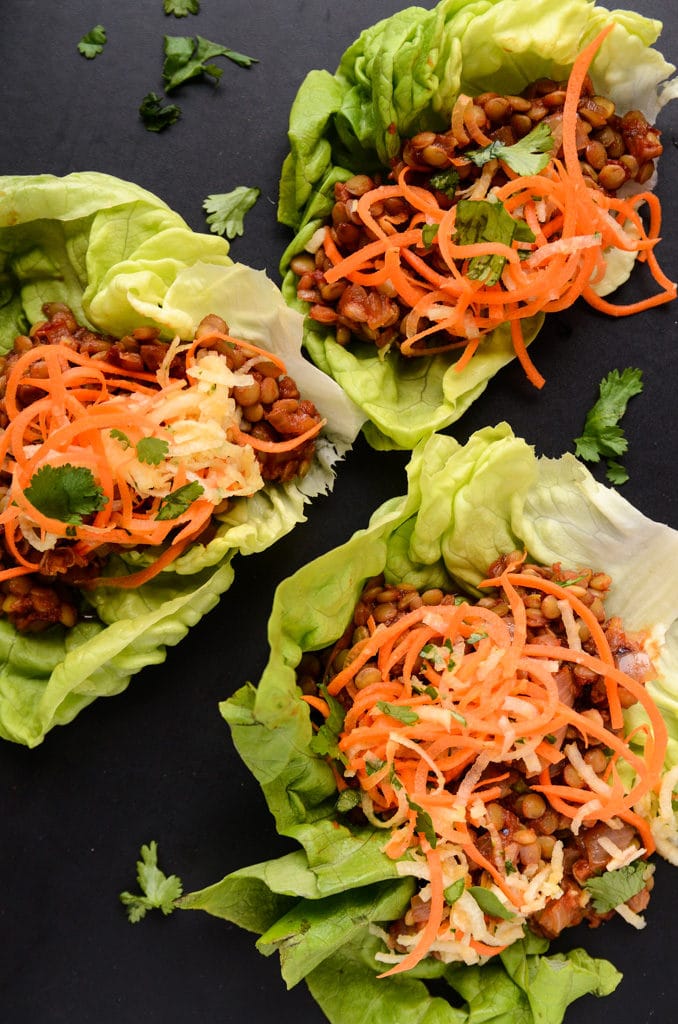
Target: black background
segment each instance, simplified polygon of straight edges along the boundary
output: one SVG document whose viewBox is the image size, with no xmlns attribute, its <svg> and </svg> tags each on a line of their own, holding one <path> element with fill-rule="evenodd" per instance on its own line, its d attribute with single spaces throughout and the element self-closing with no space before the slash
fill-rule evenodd
<svg viewBox="0 0 678 1024">
<path fill-rule="evenodd" d="M 275 584 L 304 562 L 348 538 L 380 502 L 405 490 L 405 453 L 375 453 L 360 439 L 340 467 L 334 492 L 310 506 L 307 521 L 265 554 L 235 561 L 236 582 L 215 610 L 158 666 L 141 671 L 125 694 L 93 704 L 68 727 L 56 729 L 33 751 L 0 742 L 0 1020 L 5 1024 L 112 1024 L 267 1021 L 321 1024 L 323 1016 L 302 985 L 287 994 L 275 960 L 258 956 L 252 935 L 199 913 L 153 914 L 132 927 L 116 897 L 121 890 L 135 887 L 135 863 L 141 843 L 158 840 L 161 866 L 182 876 L 187 891 L 210 883 L 237 867 L 284 852 L 257 786 L 236 755 L 216 704 L 248 679 L 256 680 L 266 660 L 265 627 Z M 201 203 L 206 196 L 245 184 L 263 191 L 232 248 L 233 258 L 265 270 L 278 283 L 277 262 L 290 236 L 276 223 L 277 181 L 284 153 L 288 110 L 302 78 L 313 66 L 334 70 L 341 54 L 365 26 L 399 9 L 396 0 L 246 0 L 203 0 L 198 17 L 165 17 L 161 0 L 0 0 L 0 174 L 101 170 L 133 181 L 161 196 L 197 230 L 207 230 Z M 637 366 L 644 370 L 645 392 L 631 403 L 624 424 L 630 443 L 623 494 L 646 514 L 677 527 L 675 390 L 678 307 L 676 303 L 618 322 L 579 307 L 551 319 L 531 352 L 548 383 L 541 393 L 534 392 L 515 365 L 504 370 L 452 432 L 461 440 L 483 425 L 506 419 L 543 454 L 556 456 L 572 448 L 602 377 L 614 367 Z M 674 1019 L 678 985 L 671 948 L 678 940 L 676 871 L 660 863 L 646 931 L 638 933 L 618 919 L 598 931 L 578 930 L 564 942 L 611 958 L 626 976 L 616 994 L 598 1003 L 589 996 L 571 1007 L 566 1024 L 610 1019 L 622 1024 L 662 1024 Z M 184 116 L 160 135 L 147 132 L 136 115 L 140 101 L 151 90 L 162 92 L 163 34 L 203 36 L 260 59 L 249 71 L 218 59 L 224 70 L 220 85 L 194 81 L 173 94 Z M 658 190 L 664 204 L 665 238 L 658 253 L 669 276 L 677 276 L 678 102 L 660 115 L 665 145 Z M 659 46 L 668 58 L 678 59 L 678 13 L 669 0 L 635 0 L 635 8 L 666 21 Z M 77 53 L 77 41 L 98 22 L 106 27 L 109 39 L 102 55 L 89 62 Z M 627 302 L 646 285 L 641 272 L 618 298 Z"/>
</svg>

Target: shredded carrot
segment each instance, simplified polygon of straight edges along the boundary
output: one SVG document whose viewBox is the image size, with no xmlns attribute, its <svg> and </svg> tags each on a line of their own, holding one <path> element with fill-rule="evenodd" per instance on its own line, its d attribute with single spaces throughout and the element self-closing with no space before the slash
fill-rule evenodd
<svg viewBox="0 0 678 1024">
<path fill-rule="evenodd" d="M 497 242 L 462 244 L 456 240 L 456 204 L 445 210 L 433 191 L 409 181 L 418 170 L 402 164 L 394 184 L 379 185 L 360 196 L 354 211 L 372 241 L 344 256 L 327 227 L 323 247 L 331 265 L 324 273 L 327 282 L 347 281 L 357 285 L 378 287 L 389 283 L 403 312 L 399 350 L 404 357 L 427 356 L 463 349 L 453 365 L 461 373 L 481 346 L 482 338 L 504 324 L 509 324 L 511 344 L 531 384 L 540 389 L 545 381 L 527 354 L 522 322 L 527 318 L 567 308 L 581 297 L 596 310 L 614 316 L 629 316 L 676 299 L 677 287 L 661 269 L 653 250 L 660 238 L 661 213 L 658 198 L 649 192 L 628 196 L 610 195 L 585 183 L 576 146 L 578 105 L 592 59 L 612 27 L 610 23 L 577 56 L 568 79 L 563 114 L 563 160 L 552 157 L 542 172 L 520 177 L 502 163 L 508 182 L 492 189 L 493 195 L 516 220 L 525 219 L 536 237 L 533 243 L 515 240 L 509 245 Z M 592 284 L 604 270 L 606 251 L 622 249 L 646 261 L 659 290 L 634 304 L 617 305 L 597 295 Z M 458 141 L 486 146 L 491 142 L 475 122 L 471 97 L 460 94 L 452 112 L 452 127 Z M 505 261 L 498 281 L 489 284 L 468 277 L 472 259 L 491 255 Z M 392 218 L 380 212 L 387 200 L 401 200 L 411 214 L 394 230 Z M 471 192 L 470 199 L 485 197 L 490 182 L 485 165 L 483 188 Z M 649 227 L 645 227 L 639 211 L 644 204 L 650 209 Z"/>
<path fill-rule="evenodd" d="M 417 850 L 427 858 L 429 885 L 429 915 L 411 950 L 382 977 L 409 970 L 430 952 L 439 936 L 451 937 L 445 913 L 443 853 L 448 850 L 464 854 L 468 864 L 484 874 L 518 912 L 522 905 L 522 892 L 502 865 L 477 839 L 477 825 L 489 804 L 502 798 L 501 786 L 511 766 L 523 766 L 533 791 L 541 794 L 554 810 L 589 827 L 595 822 L 627 821 L 640 833 L 646 856 L 655 849 L 650 829 L 634 808 L 643 796 L 658 789 L 667 747 L 667 727 L 644 685 L 618 669 L 602 625 L 568 585 L 522 571 L 513 563 L 502 574 L 482 582 L 481 586 L 496 588 L 511 609 L 509 621 L 486 606 L 461 602 L 416 607 L 389 624 L 375 626 L 346 665 L 326 682 L 327 692 L 340 700 L 350 697 L 338 743 L 346 777 L 357 781 L 370 814 L 382 816 L 384 829 L 395 822 L 383 850 L 393 859 Z M 588 651 L 540 641 L 529 633 L 524 590 L 555 596 L 589 627 L 591 639 Z M 555 676 L 563 665 L 585 665 L 605 683 L 607 717 L 586 715 L 561 698 Z M 577 731 L 581 747 L 600 746 L 612 752 L 607 770 L 591 789 L 585 779 L 574 786 L 552 780 L 552 771 L 560 772 L 569 760 L 561 740 L 568 729 Z M 648 721 L 626 732 L 618 693 L 624 690 L 643 707 Z M 368 663 L 378 666 L 380 677 L 351 692 L 359 671 Z M 471 947 L 482 957 L 492 956 L 505 947 L 472 940 Z"/>
<path fill-rule="evenodd" d="M 128 575 L 99 577 L 82 586 L 102 585 L 126 588 L 139 586 L 167 567 L 208 524 L 224 494 L 213 485 L 210 500 L 204 485 L 210 484 L 213 467 L 199 465 L 188 480 L 182 457 L 163 454 L 151 464 L 158 465 L 161 478 L 153 493 L 140 493 L 135 486 L 137 443 L 150 438 L 167 445 L 172 441 L 171 424 L 181 420 L 181 412 L 167 412 L 187 387 L 187 381 L 143 371 L 132 372 L 59 343 L 35 345 L 13 362 L 6 384 L 5 405 L 9 423 L 0 433 L 0 466 L 10 481 L 0 509 L 0 529 L 4 530 L 5 543 L 16 564 L 0 570 L 0 581 L 39 571 L 41 551 L 30 548 L 31 530 L 62 545 L 72 545 L 81 556 L 111 549 L 151 548 L 152 560 L 148 567 Z M 34 489 L 35 476 L 46 467 L 89 471 L 99 495 L 95 509 L 68 522 L 44 511 Z M 251 365 L 265 360 L 284 373 L 286 365 L 275 355 L 253 344 L 216 331 L 197 337 L 185 353 L 188 373 L 196 363 L 198 347 L 213 348 L 216 343 L 244 350 Z M 288 453 L 317 435 L 326 421 L 322 420 L 296 437 L 263 441 L 232 427 L 238 445 L 272 453 Z M 169 504 L 160 516 L 161 502 L 192 480 L 199 484 L 203 496 L 194 497 L 186 507 L 180 499 L 173 514 L 168 513 Z M 38 396 L 24 407 L 22 395 L 29 386 Z M 225 465 L 231 455 L 219 455 Z M 18 542 L 28 538 L 28 548 Z"/>
</svg>

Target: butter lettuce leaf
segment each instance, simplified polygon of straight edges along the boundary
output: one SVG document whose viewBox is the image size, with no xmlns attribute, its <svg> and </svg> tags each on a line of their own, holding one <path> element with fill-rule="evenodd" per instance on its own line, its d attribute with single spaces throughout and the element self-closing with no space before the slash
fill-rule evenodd
<svg viewBox="0 0 678 1024">
<path fill-rule="evenodd" d="M 416 445 L 407 468 L 407 492 L 382 504 L 353 536 L 279 584 L 268 624 L 269 658 L 258 685 L 247 684 L 220 706 L 239 753 L 260 784 L 278 832 L 296 842 L 295 850 L 281 858 L 240 870 L 178 901 L 183 909 L 199 909 L 256 932 L 262 953 L 278 952 L 287 985 L 305 982 L 332 1024 L 419 1024 L 423 1021 L 444 1024 L 560 1024 L 570 1003 L 586 993 L 603 996 L 614 990 L 621 978 L 614 966 L 579 949 L 550 955 L 546 941 L 529 934 L 486 965 L 470 967 L 426 959 L 407 975 L 378 979 L 385 966 L 374 955 L 384 948 L 378 934 L 407 895 L 396 864 L 382 852 L 384 831 L 354 824 L 338 808 L 336 782 L 323 756 L 315 752 L 309 710 L 296 685 L 295 669 L 304 653 L 331 645 L 342 635 L 365 581 L 382 571 L 390 583 L 409 582 L 421 587 L 454 585 L 475 596 L 491 562 L 507 551 L 524 547 L 537 562 L 588 565 L 609 573 L 614 580 L 607 606 L 633 629 L 650 630 L 658 646 L 657 677 L 649 686 L 663 711 L 672 737 L 666 769 L 678 763 L 678 619 L 672 583 L 678 569 L 678 531 L 648 519 L 615 491 L 598 482 L 575 457 L 542 458 L 504 422 L 475 432 L 464 446 L 448 435 L 435 434 Z M 449 1000 L 441 997 L 440 980 L 450 985 Z M 436 978 L 435 996 L 425 983 Z"/>
<path fill-rule="evenodd" d="M 291 109 L 288 129 L 289 149 L 281 169 L 278 218 L 295 232 L 280 262 L 286 300 L 304 313 L 308 307 L 296 300 L 296 277 L 288 267 L 332 209 L 334 184 L 355 174 L 387 169 L 404 139 L 424 130 L 441 131 L 449 127 L 451 110 L 459 93 L 478 94 L 487 91 L 518 93 L 538 77 L 566 78 L 578 53 L 608 22 L 615 24 L 593 61 L 591 73 L 596 90 L 614 100 L 619 110 L 641 109 L 651 121 L 663 105 L 678 95 L 678 79 L 670 79 L 675 69 L 653 45 L 661 33 L 661 22 L 629 11 L 607 9 L 589 0 L 443 0 L 430 10 L 413 5 L 365 29 L 342 56 L 335 71 L 311 70 L 302 82 Z M 304 343 L 314 363 L 335 379 L 367 415 L 366 438 L 376 448 L 412 448 L 420 439 L 455 422 L 482 393 L 490 379 L 515 356 L 506 327 L 499 328 L 483 343 L 464 373 L 456 373 L 451 356 L 406 360 L 393 352 L 379 358 L 373 347 L 352 345 L 349 351 L 336 344 L 332 330 L 306 319 Z M 595 288 L 603 295 L 624 282 L 633 270 L 634 259 L 614 254 L 611 270 Z M 543 317 L 537 316 L 524 323 L 525 342 L 531 343 L 542 327 Z"/>
<path fill-rule="evenodd" d="M 0 737 L 35 747 L 54 725 L 64 725 L 97 697 L 121 692 L 140 668 L 165 660 L 167 647 L 177 643 L 233 582 L 233 557 L 261 552 L 304 520 L 307 501 L 333 487 L 334 465 L 351 445 L 365 417 L 336 384 L 302 356 L 302 317 L 287 306 L 278 288 L 265 274 L 232 261 L 226 239 L 194 231 L 159 198 L 132 183 L 96 172 L 80 172 L 68 175 L 0 176 L 0 353 L 10 350 L 15 336 L 43 317 L 43 302 L 66 302 L 80 322 L 118 337 L 143 324 L 159 327 L 164 337 L 191 337 L 202 318 L 212 312 L 225 318 L 233 333 L 280 354 L 305 395 L 315 402 L 329 422 L 317 444 L 317 456 L 307 476 L 297 484 L 270 484 L 252 498 L 234 501 L 208 544 L 193 544 L 159 576 L 133 591 L 102 586 L 86 596 L 98 619 L 65 631 L 58 626 L 40 635 L 20 636 L 7 620 L 0 621 Z M 131 552 L 109 561 L 108 575 L 131 573 L 149 563 L 150 553 Z"/>
</svg>

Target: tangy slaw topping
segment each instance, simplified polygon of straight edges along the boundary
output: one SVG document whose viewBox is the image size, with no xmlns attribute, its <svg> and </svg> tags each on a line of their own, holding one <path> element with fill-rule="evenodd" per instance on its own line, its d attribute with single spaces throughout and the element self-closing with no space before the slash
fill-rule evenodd
<svg viewBox="0 0 678 1024">
<path fill-rule="evenodd" d="M 157 331 L 141 328 L 137 335 L 117 342 L 77 326 L 69 310 L 57 306 L 45 309 L 52 319 L 35 327 L 30 338 L 19 338 L 5 366 L 0 452 L 3 492 L 0 507 L 3 548 L 0 583 L 8 588 L 2 611 L 31 628 L 73 618 L 57 600 L 52 610 L 31 605 L 25 578 L 35 576 L 85 586 L 101 583 L 130 588 L 151 579 L 209 529 L 213 516 L 226 510 L 232 499 L 254 495 L 267 481 L 304 475 L 313 456 L 314 440 L 324 423 L 313 404 L 303 400 L 280 359 L 248 342 L 230 336 L 226 323 L 213 316 L 205 318 L 191 342 L 161 343 Z M 121 577 L 101 575 L 111 552 L 158 547 L 145 568 Z"/>
<path fill-rule="evenodd" d="M 545 382 L 527 352 L 521 321 L 540 314 L 562 310 L 581 297 L 598 310 L 614 316 L 627 315 L 676 298 L 676 285 L 662 272 L 654 252 L 662 217 L 657 196 L 643 188 L 662 149 L 658 133 L 637 110 L 618 117 L 610 100 L 595 95 L 586 72 L 610 26 L 581 52 L 566 83 L 554 83 L 549 97 L 484 97 L 484 107 L 463 94 L 453 107 L 451 132 L 438 136 L 429 132 L 409 141 L 390 173 L 394 184 L 380 184 L 363 174 L 337 186 L 332 225 L 320 230 L 308 245 L 314 257 L 299 256 L 291 265 L 299 277 L 297 296 L 310 304 L 309 317 L 334 329 L 339 343 L 372 342 L 383 355 L 393 346 L 403 356 L 428 356 L 456 351 L 455 369 L 462 372 L 487 334 L 508 323 L 514 350 L 532 384 L 540 388 Z M 611 253 L 648 263 L 659 290 L 643 301 L 617 306 L 598 294 Z M 540 107 L 534 123 L 518 105 L 522 99 L 529 108 Z M 505 143 L 506 132 L 524 134 L 517 143 Z M 638 212 L 646 204 L 650 215 L 647 228 Z M 629 182 L 635 191 L 622 196 L 618 189 Z M 606 149 L 605 132 L 613 138 Z"/>
<path fill-rule="evenodd" d="M 627 636 L 619 619 L 606 619 L 603 602 L 611 581 L 604 573 L 524 564 L 524 554 L 516 552 L 496 562 L 483 586 L 488 595 L 475 603 L 462 596 L 371 580 L 366 584 L 350 627 L 331 651 L 301 663 L 299 681 L 306 702 L 325 719 L 340 706 L 342 718 L 333 765 L 343 809 L 384 832 L 384 853 L 397 860 L 399 874 L 414 876 L 420 884 L 405 917 L 381 934 L 388 949 L 377 957 L 394 973 L 408 970 L 429 954 L 445 961 L 481 962 L 522 937 L 525 926 L 550 939 L 583 919 L 594 925 L 616 913 L 641 928 L 654 870 L 646 859 L 656 849 L 652 829 L 637 807 L 659 791 L 667 740 L 665 724 L 643 684 L 652 671 L 642 637 Z M 630 732 L 622 711 L 637 702 L 644 709 L 645 721 Z"/>
</svg>

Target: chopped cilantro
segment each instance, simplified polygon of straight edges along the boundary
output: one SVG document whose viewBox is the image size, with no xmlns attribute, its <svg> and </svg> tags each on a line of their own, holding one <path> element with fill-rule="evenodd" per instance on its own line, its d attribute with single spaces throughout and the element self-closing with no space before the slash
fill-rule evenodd
<svg viewBox="0 0 678 1024">
<path fill-rule="evenodd" d="M 465 885 L 463 878 L 460 878 L 443 890 L 444 898 L 448 905 L 452 905 L 460 898 L 464 891 Z"/>
<path fill-rule="evenodd" d="M 106 505 L 108 499 L 88 468 L 67 463 L 59 467 L 44 466 L 35 473 L 24 493 L 29 502 L 45 516 L 69 524 L 77 525 L 83 522 L 83 518 L 100 510 Z"/>
<path fill-rule="evenodd" d="M 217 234 L 224 235 L 230 239 L 243 234 L 245 214 L 253 207 L 260 194 L 260 189 L 244 186 L 238 186 L 230 192 L 210 195 L 203 201 L 203 207 L 207 214 L 206 219 L 211 231 Z"/>
<path fill-rule="evenodd" d="M 466 154 L 477 166 L 481 167 L 492 159 L 498 159 L 505 163 L 518 175 L 530 175 L 539 173 L 548 165 L 553 144 L 553 137 L 548 124 L 541 122 L 520 140 L 512 145 L 508 145 L 500 140 L 496 140 L 482 149 L 470 152 Z"/>
<path fill-rule="evenodd" d="M 101 53 L 107 41 L 106 29 L 99 23 L 80 39 L 77 45 L 79 53 L 88 59 L 93 59 Z"/>
<path fill-rule="evenodd" d="M 166 496 L 161 503 L 156 516 L 156 520 L 167 520 L 176 518 L 188 509 L 193 502 L 204 492 L 204 488 L 196 480 L 190 483 L 178 488 Z"/>
<path fill-rule="evenodd" d="M 408 706 L 403 706 L 395 705 L 391 703 L 383 701 L 378 701 L 377 706 L 379 710 L 406 725 L 411 725 L 419 720 L 419 716 Z"/>
<path fill-rule="evenodd" d="M 486 639 L 488 636 L 487 632 L 476 631 L 471 633 L 467 639 L 467 643 L 471 644 L 475 644 L 479 643 L 482 639 Z"/>
<path fill-rule="evenodd" d="M 157 866 L 157 843 L 153 841 L 148 845 L 141 846 L 141 860 L 137 861 L 137 881 L 143 893 L 135 894 L 126 891 L 121 893 L 119 898 L 124 905 L 130 922 L 135 923 L 141 920 L 149 909 L 158 908 L 167 916 L 174 910 L 174 902 L 182 895 L 182 883 L 179 877 L 175 875 L 166 876 Z"/>
<path fill-rule="evenodd" d="M 428 181 L 431 188 L 441 192 L 450 199 L 454 198 L 455 192 L 460 179 L 457 171 L 453 167 L 448 169 L 432 174 Z"/>
<path fill-rule="evenodd" d="M 517 869 L 512 861 L 509 859 L 505 861 L 505 868 L 507 876 L 517 871 Z"/>
<path fill-rule="evenodd" d="M 521 241 L 534 242 L 534 236 L 526 223 L 514 219 L 500 202 L 485 200 L 461 200 L 457 205 L 455 224 L 457 243 L 461 246 L 481 242 L 497 242 L 510 246 L 515 238 Z M 498 254 L 471 257 L 467 271 L 468 279 L 481 281 L 488 286 L 496 284 L 500 277 L 506 261 L 504 257 Z"/>
<path fill-rule="evenodd" d="M 257 62 L 255 59 L 198 36 L 193 37 L 165 36 L 164 49 L 163 79 L 165 83 L 165 91 L 168 93 L 190 79 L 205 75 L 211 77 L 217 84 L 223 73 L 223 69 L 210 62 L 216 57 L 223 56 L 242 67 L 248 67 Z"/>
<path fill-rule="evenodd" d="M 439 225 L 426 223 L 422 228 L 422 242 L 424 246 L 429 248 L 438 233 Z"/>
<path fill-rule="evenodd" d="M 345 755 L 339 750 L 338 743 L 344 725 L 345 712 L 342 704 L 328 693 L 326 687 L 321 686 L 320 691 L 323 697 L 327 702 L 331 713 L 311 739 L 309 745 L 311 750 L 318 755 L 331 758 L 345 762 Z"/>
<path fill-rule="evenodd" d="M 506 920 L 511 920 L 515 915 L 513 912 L 507 909 L 494 892 L 482 886 L 470 886 L 469 891 L 482 911 L 489 916 Z"/>
<path fill-rule="evenodd" d="M 163 107 L 161 98 L 155 92 L 149 92 L 143 99 L 139 108 L 139 114 L 147 130 L 155 132 L 159 132 L 175 123 L 181 116 L 181 110 L 176 104 L 167 104 Z"/>
<path fill-rule="evenodd" d="M 584 887 L 591 895 L 594 909 L 599 913 L 605 913 L 626 902 L 645 888 L 647 865 L 642 861 L 637 860 L 632 863 L 620 868 L 590 878 L 584 883 Z"/>
<path fill-rule="evenodd" d="M 403 786 L 397 774 L 393 765 L 391 765 L 389 776 L 389 780 L 395 791 L 402 790 Z"/>
<path fill-rule="evenodd" d="M 613 369 L 599 384 L 599 397 L 586 416 L 583 434 L 575 440 L 575 454 L 580 458 L 593 463 L 599 462 L 602 457 L 607 459 L 607 477 L 610 482 L 616 484 L 624 483 L 628 478 L 626 471 L 617 460 L 617 456 L 623 455 L 628 450 L 628 442 L 623 430 L 618 424 L 625 412 L 630 398 L 641 393 L 643 386 L 641 369 L 628 367 L 621 372 Z"/>
<path fill-rule="evenodd" d="M 381 770 L 385 766 L 387 762 L 377 758 L 371 760 L 366 760 L 365 763 L 366 774 L 370 776 Z"/>
<path fill-rule="evenodd" d="M 350 788 L 343 791 L 340 795 L 336 803 L 336 810 L 340 813 L 346 813 L 358 806 L 361 802 L 361 798 L 360 793 L 356 790 Z"/>
<path fill-rule="evenodd" d="M 136 445 L 136 453 L 138 460 L 142 463 L 153 465 L 158 465 L 166 458 L 169 448 L 168 441 L 150 436 L 141 438 Z"/>
<path fill-rule="evenodd" d="M 407 802 L 411 810 L 416 811 L 416 817 L 415 830 L 419 833 L 423 833 L 431 848 L 435 848 L 437 844 L 437 837 L 435 832 L 430 814 L 417 804 L 407 797 Z"/>
<path fill-rule="evenodd" d="M 168 15 L 172 14 L 176 17 L 184 17 L 190 14 L 198 15 L 200 7 L 199 0 L 164 0 L 164 12 Z"/>
<path fill-rule="evenodd" d="M 110 437 L 113 439 L 118 441 L 124 449 L 130 448 L 131 443 L 129 437 L 122 431 L 116 428 L 115 428 L 110 431 Z"/>
</svg>

